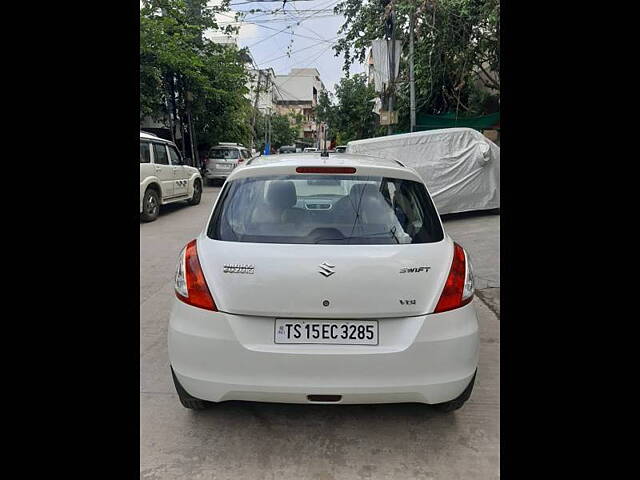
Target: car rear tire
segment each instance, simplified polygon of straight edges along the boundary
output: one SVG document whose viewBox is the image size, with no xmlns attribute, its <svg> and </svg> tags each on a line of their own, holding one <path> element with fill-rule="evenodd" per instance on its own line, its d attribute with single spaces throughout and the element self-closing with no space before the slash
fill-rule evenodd
<svg viewBox="0 0 640 480">
<path fill-rule="evenodd" d="M 464 404 L 470 397 L 474 385 L 477 369 L 469 384 L 461 394 L 456 398 L 450 401 L 431 405 L 436 409 L 442 412 L 446 413 L 454 411 L 462 407 Z"/>
<path fill-rule="evenodd" d="M 201 180 L 195 180 L 194 183 L 194 192 L 190 200 L 188 200 L 189 205 L 197 205 L 199 204 L 201 200 L 202 190 L 202 185 L 200 181 Z"/>
<path fill-rule="evenodd" d="M 145 222 L 150 222 L 155 221 L 159 214 L 159 209 L 160 205 L 159 196 L 156 190 L 152 188 L 147 188 L 144 195 L 143 200 L 143 211 L 141 215 L 141 219 Z"/>
<path fill-rule="evenodd" d="M 208 408 L 214 403 L 195 398 L 190 395 L 182 386 L 178 380 L 172 368 L 171 367 L 171 371 L 175 388 L 178 395 L 181 403 L 185 408 L 195 410 L 203 410 Z"/>
</svg>

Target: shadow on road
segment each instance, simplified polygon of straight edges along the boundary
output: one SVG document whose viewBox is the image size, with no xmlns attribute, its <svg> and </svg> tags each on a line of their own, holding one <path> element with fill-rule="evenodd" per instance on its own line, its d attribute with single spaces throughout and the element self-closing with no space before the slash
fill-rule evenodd
<svg viewBox="0 0 640 480">
<path fill-rule="evenodd" d="M 330 419 L 342 423 L 356 420 L 369 421 L 374 419 L 393 422 L 400 420 L 407 421 L 424 421 L 434 417 L 441 418 L 448 418 L 454 423 L 455 415 L 443 413 L 426 404 L 414 403 L 372 404 L 353 405 L 349 404 L 293 404 L 262 402 L 238 401 L 227 401 L 212 405 L 206 410 L 190 412 L 202 420 L 209 418 L 213 420 L 218 418 L 239 415 L 244 416 L 249 414 L 262 420 L 265 425 L 271 423 L 279 425 L 290 423 L 304 422 Z"/>
<path fill-rule="evenodd" d="M 175 203 L 171 203 L 166 205 L 162 205 L 159 212 L 158 219 L 172 214 L 185 208 L 189 208 L 191 207 L 186 200 L 184 201 L 180 201 Z M 213 190 L 218 189 L 223 185 L 224 181 L 218 182 L 220 183 L 208 184 L 203 187 L 203 194 L 207 193 Z M 147 223 L 140 220 L 140 225 Z"/>
</svg>

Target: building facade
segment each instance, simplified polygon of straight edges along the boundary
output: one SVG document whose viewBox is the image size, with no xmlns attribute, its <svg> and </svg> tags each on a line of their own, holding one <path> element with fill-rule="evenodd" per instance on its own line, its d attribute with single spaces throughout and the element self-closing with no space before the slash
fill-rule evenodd
<svg viewBox="0 0 640 480">
<path fill-rule="evenodd" d="M 299 127 L 299 138 L 306 140 L 309 144 L 318 146 L 318 137 L 319 127 L 315 117 L 315 111 L 320 93 L 326 89 L 321 79 L 319 71 L 314 68 L 295 68 L 287 75 L 275 75 L 276 108 L 279 114 L 290 116 L 292 125 L 296 125 L 296 118 L 300 118 L 301 122 L 297 123 Z"/>
<path fill-rule="evenodd" d="M 275 86 L 276 75 L 271 67 L 266 69 L 249 69 L 249 75 L 250 79 L 247 85 L 248 90 L 247 97 L 251 102 L 263 114 L 269 114 L 276 113 L 278 96 Z"/>
</svg>

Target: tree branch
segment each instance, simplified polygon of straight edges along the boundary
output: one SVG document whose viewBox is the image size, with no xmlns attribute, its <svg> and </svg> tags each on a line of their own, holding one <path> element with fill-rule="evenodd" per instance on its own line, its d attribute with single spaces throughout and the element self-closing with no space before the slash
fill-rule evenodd
<svg viewBox="0 0 640 480">
<path fill-rule="evenodd" d="M 490 75 L 480 63 L 478 66 L 484 74 L 486 78 L 485 78 L 478 73 L 477 74 L 485 86 L 498 90 L 500 90 L 500 87 L 499 80 L 497 80 Z"/>
</svg>

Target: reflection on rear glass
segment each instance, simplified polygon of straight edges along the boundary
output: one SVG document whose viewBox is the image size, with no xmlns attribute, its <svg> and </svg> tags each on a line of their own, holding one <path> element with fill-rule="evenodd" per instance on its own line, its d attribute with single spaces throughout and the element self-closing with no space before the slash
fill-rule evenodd
<svg viewBox="0 0 640 480">
<path fill-rule="evenodd" d="M 210 158 L 217 159 L 238 159 L 239 157 L 238 150 L 234 149 L 212 149 L 210 153 Z"/>
<path fill-rule="evenodd" d="M 424 186 L 420 182 L 377 176 L 334 175 L 285 175 L 281 176 L 265 176 L 234 180 L 226 188 L 213 216 L 208 233 L 210 237 L 218 240 L 262 243 L 317 244 L 402 244 L 435 242 L 443 239 L 443 234 L 437 214 Z"/>
</svg>

